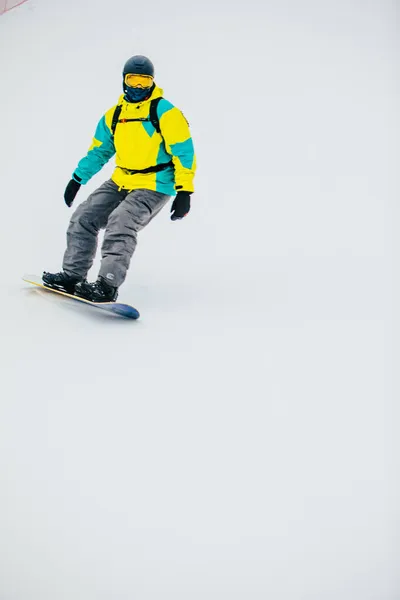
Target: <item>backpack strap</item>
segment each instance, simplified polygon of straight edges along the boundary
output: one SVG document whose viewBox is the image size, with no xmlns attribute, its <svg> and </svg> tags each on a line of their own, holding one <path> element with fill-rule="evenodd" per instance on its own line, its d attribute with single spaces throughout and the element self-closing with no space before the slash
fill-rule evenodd
<svg viewBox="0 0 400 600">
<path fill-rule="evenodd" d="M 116 127 L 122 110 L 122 105 L 120 104 L 116 106 L 113 117 L 112 121 L 111 130 L 112 135 L 114 136 Z"/>
<path fill-rule="evenodd" d="M 150 108 L 149 115 L 150 121 L 153 125 L 157 133 L 161 134 L 161 132 L 158 115 L 157 112 L 157 108 L 159 103 L 162 99 L 162 97 L 158 97 L 158 98 L 152 100 L 150 104 Z"/>
</svg>

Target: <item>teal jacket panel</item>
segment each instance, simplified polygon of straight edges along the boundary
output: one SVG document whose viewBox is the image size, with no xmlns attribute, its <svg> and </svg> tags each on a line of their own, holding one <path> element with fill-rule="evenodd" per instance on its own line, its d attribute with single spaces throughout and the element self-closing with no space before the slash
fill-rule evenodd
<svg viewBox="0 0 400 600">
<path fill-rule="evenodd" d="M 102 168 L 115 154 L 114 139 L 110 130 L 106 123 L 105 116 L 103 116 L 97 126 L 94 138 L 91 146 L 88 151 L 87 155 L 79 161 L 78 165 L 74 172 L 81 180 L 81 184 L 86 184 L 93 176 L 99 172 Z"/>
</svg>

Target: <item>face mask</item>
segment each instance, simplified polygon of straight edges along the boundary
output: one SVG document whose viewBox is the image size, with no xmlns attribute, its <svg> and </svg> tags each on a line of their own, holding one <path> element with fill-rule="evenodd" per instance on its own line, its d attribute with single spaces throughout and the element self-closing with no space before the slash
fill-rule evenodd
<svg viewBox="0 0 400 600">
<path fill-rule="evenodd" d="M 154 89 L 154 85 L 150 88 L 137 88 L 131 87 L 124 85 L 125 99 L 126 100 L 133 103 L 142 101 L 149 97 Z"/>
</svg>

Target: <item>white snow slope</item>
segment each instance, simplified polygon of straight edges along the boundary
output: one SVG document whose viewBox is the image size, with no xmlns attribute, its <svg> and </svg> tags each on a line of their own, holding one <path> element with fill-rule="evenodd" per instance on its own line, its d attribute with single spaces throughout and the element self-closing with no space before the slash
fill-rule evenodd
<svg viewBox="0 0 400 600">
<path fill-rule="evenodd" d="M 400 583 L 394 536 L 399 516 L 391 357 L 393 239 L 391 221 L 395 203 L 394 168 L 398 98 L 395 76 L 398 65 L 394 3 L 380 0 L 210 2 L 112 0 L 33 0 L 0 18 L 1 95 L 0 183 L 1 211 L 0 592 L 0 600 L 399 600 Z M 21 275 L 60 269 L 70 211 L 63 202 L 63 191 L 79 159 L 86 153 L 99 118 L 119 98 L 123 62 L 137 52 L 152 57 L 164 95 L 184 111 L 191 125 L 199 165 L 192 211 L 184 221 L 171 223 L 168 208 L 143 232 L 120 298 L 142 311 L 138 323 L 115 318 L 24 285 Z M 75 206 L 112 174 L 111 163 L 79 192 Z"/>
</svg>

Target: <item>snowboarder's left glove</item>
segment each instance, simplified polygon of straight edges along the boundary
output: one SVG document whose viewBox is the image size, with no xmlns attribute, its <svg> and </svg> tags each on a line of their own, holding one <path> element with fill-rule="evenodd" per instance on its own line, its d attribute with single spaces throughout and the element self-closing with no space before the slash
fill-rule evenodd
<svg viewBox="0 0 400 600">
<path fill-rule="evenodd" d="M 82 185 L 76 180 L 81 179 L 74 175 L 74 178 L 70 180 L 66 188 L 64 195 L 64 200 L 68 207 L 71 207 L 76 195 Z"/>
<path fill-rule="evenodd" d="M 171 209 L 171 220 L 176 220 L 181 219 L 187 215 L 190 210 L 190 193 L 185 191 L 179 191 L 176 196 L 172 204 Z"/>
</svg>

